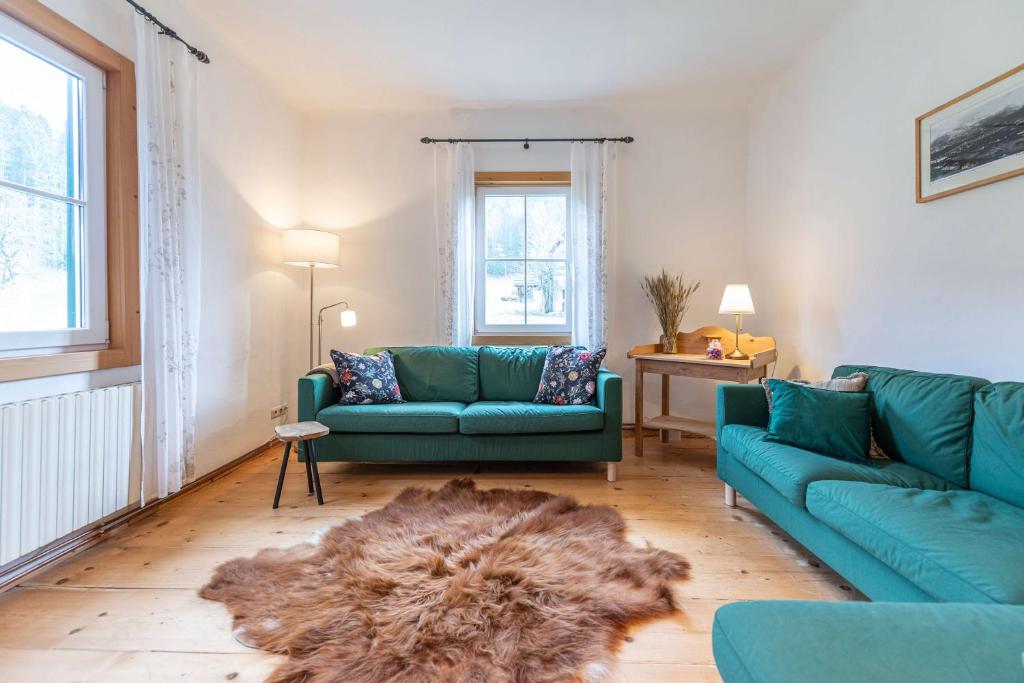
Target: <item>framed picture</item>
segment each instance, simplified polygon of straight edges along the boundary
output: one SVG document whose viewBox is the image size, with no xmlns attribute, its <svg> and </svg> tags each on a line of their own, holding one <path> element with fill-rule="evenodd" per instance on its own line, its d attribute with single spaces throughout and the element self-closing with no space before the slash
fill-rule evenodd
<svg viewBox="0 0 1024 683">
<path fill-rule="evenodd" d="M 1015 176 L 1024 174 L 1024 63 L 986 83 L 916 118 L 917 186 L 917 202 L 922 203 Z"/>
</svg>

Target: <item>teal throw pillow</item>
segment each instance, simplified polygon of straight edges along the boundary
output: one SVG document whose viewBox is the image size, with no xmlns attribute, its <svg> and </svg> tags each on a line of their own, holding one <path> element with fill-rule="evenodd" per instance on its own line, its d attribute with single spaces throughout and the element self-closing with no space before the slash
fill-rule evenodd
<svg viewBox="0 0 1024 683">
<path fill-rule="evenodd" d="M 770 378 L 768 383 L 772 393 L 773 410 L 770 415 L 767 440 L 790 445 L 825 455 L 867 464 L 871 441 L 870 394 L 866 392 L 843 392 L 814 388 Z"/>
</svg>

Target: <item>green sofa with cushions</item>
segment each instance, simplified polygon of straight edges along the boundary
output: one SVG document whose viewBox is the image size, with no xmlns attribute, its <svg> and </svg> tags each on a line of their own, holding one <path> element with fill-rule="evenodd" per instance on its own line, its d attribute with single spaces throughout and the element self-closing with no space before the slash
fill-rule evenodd
<svg viewBox="0 0 1024 683">
<path fill-rule="evenodd" d="M 621 454 L 622 378 L 602 367 L 597 378 L 596 404 L 581 406 L 534 404 L 547 347 L 429 347 L 373 347 L 366 350 L 367 355 L 390 349 L 394 358 L 396 375 L 405 403 L 377 405 L 338 406 L 338 391 L 329 375 L 316 373 L 298 379 L 298 413 L 300 421 L 315 420 L 330 428 L 330 433 L 317 441 L 317 461 L 390 462 L 508 461 L 592 461 L 608 463 L 608 478 L 613 481 Z"/>
<path fill-rule="evenodd" d="M 865 466 L 765 440 L 768 418 L 767 401 L 761 386 L 723 385 L 718 390 L 718 476 L 870 598 L 874 603 L 759 602 L 727 604 L 716 614 L 713 635 L 715 659 L 726 682 L 1024 680 L 1024 384 L 867 366 L 838 366 L 832 376 L 868 372 L 874 437 L 892 460 Z"/>
</svg>

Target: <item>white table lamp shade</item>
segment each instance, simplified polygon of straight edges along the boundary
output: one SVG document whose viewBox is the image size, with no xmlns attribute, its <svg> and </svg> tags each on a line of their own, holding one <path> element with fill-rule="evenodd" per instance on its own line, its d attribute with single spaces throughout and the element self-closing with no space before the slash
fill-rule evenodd
<svg viewBox="0 0 1024 683">
<path fill-rule="evenodd" d="M 721 302 L 719 312 L 721 314 L 752 314 L 755 312 L 748 285 L 744 284 L 728 284 L 725 290 Z"/>
<path fill-rule="evenodd" d="M 357 323 L 356 312 L 350 309 L 345 309 L 340 314 L 340 322 L 342 327 L 354 327 Z"/>
<path fill-rule="evenodd" d="M 339 266 L 339 237 L 335 234 L 323 231 L 310 229 L 290 229 L 283 232 L 283 240 L 284 262 L 290 265 L 321 268 L 330 268 Z"/>
</svg>

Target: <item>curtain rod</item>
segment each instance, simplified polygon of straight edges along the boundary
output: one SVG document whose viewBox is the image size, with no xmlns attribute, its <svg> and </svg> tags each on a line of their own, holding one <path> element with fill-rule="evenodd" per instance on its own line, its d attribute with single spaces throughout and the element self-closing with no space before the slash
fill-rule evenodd
<svg viewBox="0 0 1024 683">
<path fill-rule="evenodd" d="M 634 142 L 634 138 L 630 136 L 618 137 L 578 138 L 483 138 L 473 139 L 451 138 L 446 139 L 426 137 L 419 139 L 424 144 L 443 143 L 476 142 L 489 143 L 493 142 L 504 143 L 511 142 L 522 143 L 524 149 L 529 149 L 531 142 L 595 142 L 599 143 L 610 142 L 621 142 L 627 144 Z"/>
<path fill-rule="evenodd" d="M 182 43 L 187 49 L 200 63 L 209 64 L 210 60 L 206 53 L 193 46 L 180 37 L 175 31 L 163 23 L 147 10 L 132 0 L 126 0 L 134 9 L 148 21 L 154 24 L 160 28 L 160 34 L 165 35 Z"/>
</svg>

